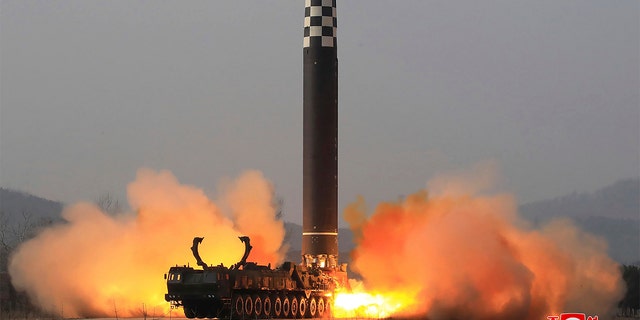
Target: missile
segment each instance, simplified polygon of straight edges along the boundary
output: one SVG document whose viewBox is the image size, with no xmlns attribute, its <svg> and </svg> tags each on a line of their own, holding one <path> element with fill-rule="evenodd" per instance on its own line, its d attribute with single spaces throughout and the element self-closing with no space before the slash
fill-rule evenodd
<svg viewBox="0 0 640 320">
<path fill-rule="evenodd" d="M 338 145 L 338 69 L 336 33 L 337 24 L 336 15 L 336 0 L 305 0 L 303 57 L 303 206 L 302 261 L 306 266 L 334 267 L 338 266 L 338 216 L 337 212 L 338 186 L 338 161 L 337 157 Z"/>
</svg>

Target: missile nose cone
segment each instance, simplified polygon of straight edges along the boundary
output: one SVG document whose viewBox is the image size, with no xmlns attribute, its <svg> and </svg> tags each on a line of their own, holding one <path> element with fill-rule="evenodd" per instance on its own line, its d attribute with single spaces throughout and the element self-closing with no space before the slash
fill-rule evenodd
<svg viewBox="0 0 640 320">
<path fill-rule="evenodd" d="M 337 29 L 336 6 L 336 0 L 305 0 L 304 34 L 303 47 L 336 47 L 337 45 L 336 39 Z"/>
</svg>

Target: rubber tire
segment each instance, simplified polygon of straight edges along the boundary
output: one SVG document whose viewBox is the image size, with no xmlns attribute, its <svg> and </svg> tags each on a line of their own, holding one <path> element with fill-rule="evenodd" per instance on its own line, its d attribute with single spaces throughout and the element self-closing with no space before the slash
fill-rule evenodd
<svg viewBox="0 0 640 320">
<path fill-rule="evenodd" d="M 233 299 L 233 309 L 232 313 L 234 317 L 242 317 L 244 314 L 244 300 L 242 296 L 240 295 L 236 295 Z"/>
<path fill-rule="evenodd" d="M 299 297 L 299 306 L 298 311 L 300 318 L 304 318 L 307 317 L 308 311 L 307 304 L 307 300 L 303 297 Z"/>
<path fill-rule="evenodd" d="M 184 309 L 185 317 L 189 318 L 190 319 L 196 318 L 196 313 L 194 309 L 190 306 L 184 306 L 183 309 Z"/>
<path fill-rule="evenodd" d="M 207 310 L 200 304 L 197 309 L 196 312 L 198 318 L 203 319 L 207 317 Z"/>
<path fill-rule="evenodd" d="M 254 313 L 253 312 L 253 298 L 252 300 L 251 296 L 245 295 L 244 298 L 244 314 L 249 317 L 253 317 Z"/>
<path fill-rule="evenodd" d="M 324 298 L 320 297 L 317 302 L 317 313 L 318 317 L 322 318 L 324 316 L 325 308 L 325 302 Z"/>
<path fill-rule="evenodd" d="M 290 316 L 290 306 L 291 306 L 289 298 L 286 296 L 285 296 L 282 303 L 282 317 L 285 318 L 289 318 Z"/>
<path fill-rule="evenodd" d="M 216 311 L 213 306 L 210 306 L 206 311 L 206 318 L 212 319 L 217 317 L 215 310 Z"/>
<path fill-rule="evenodd" d="M 271 298 L 267 295 L 263 295 L 262 298 L 263 309 L 262 313 L 264 318 L 269 318 L 271 315 L 272 310 L 273 306 Z"/>
<path fill-rule="evenodd" d="M 317 310 L 317 301 L 315 297 L 311 297 L 309 301 L 309 317 L 313 318 L 316 316 Z"/>
<path fill-rule="evenodd" d="M 298 316 L 298 312 L 299 304 L 297 297 L 293 297 L 291 300 L 290 315 L 291 318 L 295 318 Z"/>
<path fill-rule="evenodd" d="M 282 299 L 278 296 L 273 296 L 273 312 L 274 318 L 280 318 L 282 314 Z"/>
<path fill-rule="evenodd" d="M 254 307 L 253 308 L 253 315 L 258 318 L 259 318 L 262 316 L 263 312 L 263 306 L 262 299 L 261 297 L 256 295 L 257 296 L 253 296 Z"/>
</svg>

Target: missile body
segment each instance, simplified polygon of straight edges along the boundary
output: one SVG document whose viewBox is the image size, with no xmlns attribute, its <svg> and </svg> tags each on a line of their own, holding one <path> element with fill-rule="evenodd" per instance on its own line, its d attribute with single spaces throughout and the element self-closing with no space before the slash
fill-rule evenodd
<svg viewBox="0 0 640 320">
<path fill-rule="evenodd" d="M 305 0 L 304 38 L 303 47 L 303 119 L 304 130 L 303 149 L 303 224 L 302 253 L 303 263 L 309 266 L 313 264 L 323 267 L 336 267 L 338 263 L 338 226 L 337 203 L 338 170 L 337 149 L 338 125 L 338 70 L 336 32 L 337 23 L 336 16 L 336 0 Z"/>
</svg>

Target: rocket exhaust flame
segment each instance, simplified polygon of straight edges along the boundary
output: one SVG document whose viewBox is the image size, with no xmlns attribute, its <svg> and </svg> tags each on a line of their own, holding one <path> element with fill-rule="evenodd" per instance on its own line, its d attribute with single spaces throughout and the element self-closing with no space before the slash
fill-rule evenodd
<svg viewBox="0 0 640 320">
<path fill-rule="evenodd" d="M 511 196 L 503 194 L 487 195 L 470 189 L 473 182 L 459 184 L 465 179 L 444 179 L 446 188 L 419 192 L 397 202 L 380 204 L 370 216 L 366 215 L 362 199 L 345 210 L 345 217 L 355 231 L 357 246 L 352 255 L 352 268 L 363 277 L 363 285 L 366 289 L 343 297 L 339 294 L 336 299 L 335 316 L 385 317 L 390 315 L 404 317 L 425 317 L 433 319 L 543 319 L 547 315 L 567 311 L 605 315 L 621 298 L 623 286 L 617 264 L 606 256 L 606 246 L 602 240 L 582 232 L 569 221 L 556 220 L 539 230 L 530 229 L 517 215 L 515 202 Z"/>
<path fill-rule="evenodd" d="M 201 253 L 208 263 L 215 265 L 222 263 L 228 266 L 238 261 L 244 249 L 237 237 L 241 235 L 250 236 L 255 247 L 250 259 L 259 263 L 276 265 L 282 261 L 286 249 L 281 246 L 284 236 L 283 222 L 276 219 L 271 187 L 259 172 L 247 172 L 225 188 L 220 200 L 215 203 L 208 199 L 200 189 L 180 184 L 172 174 L 165 171 L 157 172 L 147 169 L 138 171 L 137 179 L 128 186 L 129 201 L 134 212 L 111 216 L 101 211 L 93 204 L 81 203 L 66 208 L 63 213 L 66 223 L 52 226 L 18 248 L 11 259 L 9 270 L 14 285 L 17 289 L 26 291 L 32 300 L 46 311 L 68 317 L 127 317 L 147 315 L 154 316 L 169 316 L 169 304 L 163 300 L 167 288 L 162 276 L 170 265 L 194 263 L 189 249 L 194 235 L 201 235 L 209 240 Z"/>
<path fill-rule="evenodd" d="M 335 298 L 332 315 L 337 318 L 375 318 L 373 319 L 387 318 L 397 314 L 402 308 L 411 303 L 412 294 L 396 292 L 391 292 L 377 293 L 365 289 L 362 282 L 351 280 L 351 292 L 338 292 Z"/>
</svg>

